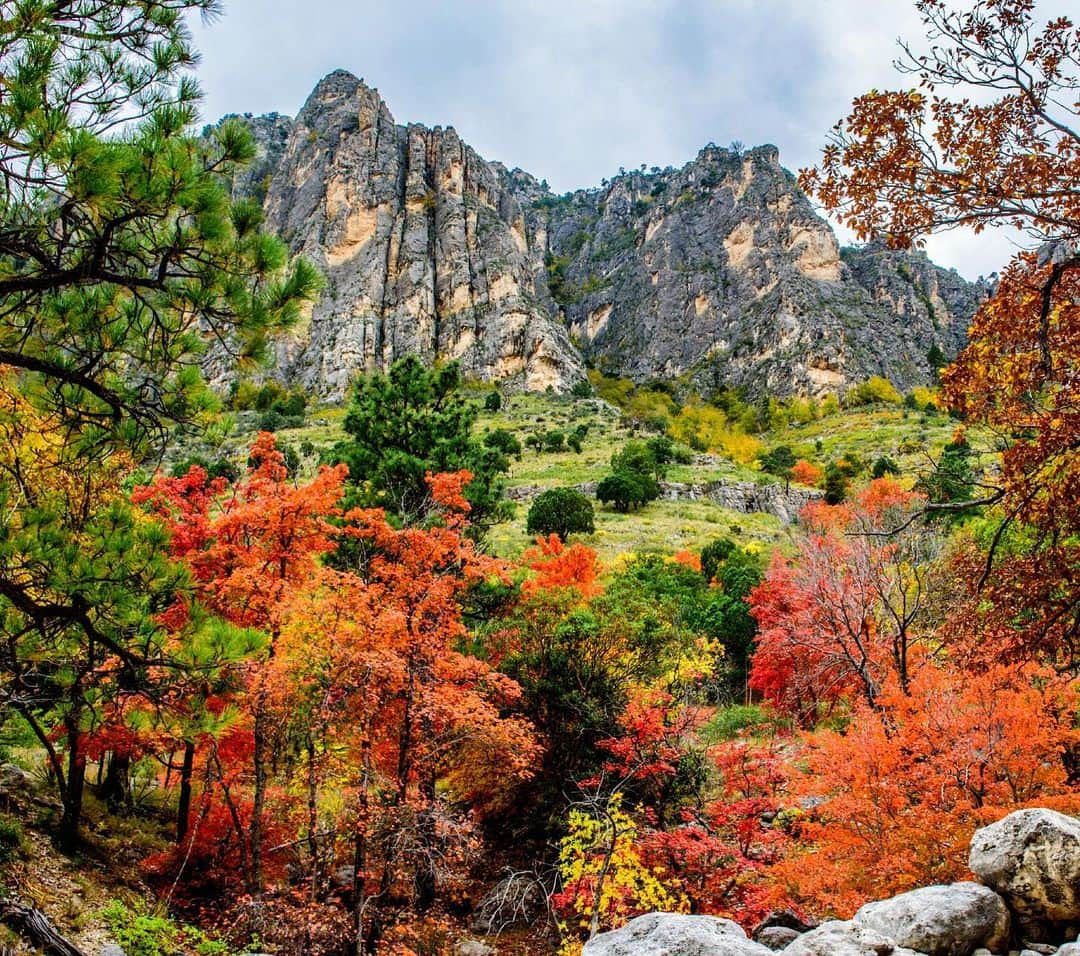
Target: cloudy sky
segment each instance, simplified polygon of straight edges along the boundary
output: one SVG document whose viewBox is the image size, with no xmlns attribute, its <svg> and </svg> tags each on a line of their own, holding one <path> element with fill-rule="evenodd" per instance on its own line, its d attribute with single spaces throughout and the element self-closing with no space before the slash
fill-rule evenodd
<svg viewBox="0 0 1080 956">
<path fill-rule="evenodd" d="M 452 125 L 482 156 L 529 170 L 559 192 L 596 185 L 621 167 L 683 165 L 706 143 L 777 144 L 784 165 L 794 170 L 814 162 L 828 129 L 861 91 L 904 83 L 892 69 L 897 37 L 922 37 L 912 0 L 396 0 L 225 0 L 225 15 L 211 24 L 195 24 L 196 44 L 204 56 L 198 73 L 205 91 L 204 119 L 212 120 L 227 112 L 297 112 L 317 80 L 334 68 L 346 68 L 379 89 L 398 122 Z M 930 239 L 929 254 L 971 278 L 999 269 L 1016 248 L 1005 234 L 948 234 Z"/>
</svg>

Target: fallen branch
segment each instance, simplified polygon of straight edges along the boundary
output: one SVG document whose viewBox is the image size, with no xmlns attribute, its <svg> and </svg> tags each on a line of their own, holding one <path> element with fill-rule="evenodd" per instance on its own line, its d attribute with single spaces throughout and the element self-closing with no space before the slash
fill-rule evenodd
<svg viewBox="0 0 1080 956">
<path fill-rule="evenodd" d="M 17 933 L 26 938 L 35 946 L 49 956 L 84 956 L 86 955 L 60 934 L 45 914 L 39 910 L 16 901 L 8 899 L 0 901 L 0 921 Z"/>
</svg>

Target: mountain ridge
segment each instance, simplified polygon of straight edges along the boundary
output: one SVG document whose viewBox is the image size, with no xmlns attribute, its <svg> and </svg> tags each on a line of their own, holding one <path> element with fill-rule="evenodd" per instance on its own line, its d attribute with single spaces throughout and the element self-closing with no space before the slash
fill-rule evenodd
<svg viewBox="0 0 1080 956">
<path fill-rule="evenodd" d="M 321 79 L 296 117 L 243 115 L 257 142 L 258 157 L 233 183 L 234 193 L 260 200 L 269 227 L 322 269 L 328 278 L 323 295 L 296 332 L 277 343 L 272 373 L 329 399 L 341 399 L 355 373 L 385 367 L 408 351 L 430 360 L 459 359 L 467 375 L 530 390 L 566 391 L 583 378 L 586 364 L 638 381 L 682 379 L 705 393 L 731 386 L 752 394 L 825 394 L 879 374 L 903 389 L 931 382 L 930 348 L 954 355 L 986 287 L 935 265 L 921 253 L 898 252 L 875 244 L 842 250 L 829 224 L 817 214 L 771 145 L 736 151 L 709 144 L 681 168 L 623 171 L 600 186 L 557 196 L 531 173 L 480 157 L 451 127 L 398 124 L 379 92 L 342 69 Z"/>
</svg>

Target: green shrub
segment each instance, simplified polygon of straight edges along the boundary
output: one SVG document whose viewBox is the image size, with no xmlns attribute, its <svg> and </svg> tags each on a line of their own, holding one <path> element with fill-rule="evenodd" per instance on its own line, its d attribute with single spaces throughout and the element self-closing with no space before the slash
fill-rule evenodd
<svg viewBox="0 0 1080 956">
<path fill-rule="evenodd" d="M 19 821 L 6 818 L 0 818 L 0 863 L 6 863 L 18 856 L 22 855 L 25 849 L 23 829 Z"/>
<path fill-rule="evenodd" d="M 546 432 L 542 436 L 542 450 L 551 453 L 562 451 L 565 446 L 565 433 L 557 429 Z"/>
<path fill-rule="evenodd" d="M 101 913 L 112 934 L 127 956 L 178 956 L 182 954 L 196 954 L 200 956 L 229 956 L 231 949 L 228 945 L 207 935 L 196 927 L 182 926 L 167 917 L 136 912 L 120 901 L 114 899 L 102 909 Z"/>
<path fill-rule="evenodd" d="M 597 488 L 597 499 L 606 504 L 610 503 L 617 511 L 623 513 L 656 499 L 659 495 L 659 487 L 650 475 L 635 472 L 617 471 L 602 479 Z"/>
<path fill-rule="evenodd" d="M 775 719 L 770 712 L 758 705 L 734 705 L 718 710 L 713 718 L 702 730 L 702 737 L 706 742 L 711 743 L 735 739 L 745 730 L 757 727 L 765 727 L 775 723 Z"/>
<path fill-rule="evenodd" d="M 224 458 L 219 458 L 211 460 L 201 455 L 194 455 L 172 465 L 171 472 L 172 477 L 181 477 L 186 474 L 194 467 L 201 467 L 206 471 L 209 478 L 213 479 L 221 477 L 232 483 L 239 478 L 240 470 L 234 463 Z"/>
<path fill-rule="evenodd" d="M 834 462 L 826 466 L 824 487 L 826 503 L 833 505 L 840 504 L 847 498 L 849 479 L 845 471 Z"/>
<path fill-rule="evenodd" d="M 490 412 L 498 412 L 502 406 L 502 397 L 500 392 L 496 389 L 488 393 L 485 399 L 484 404 L 485 409 Z"/>
<path fill-rule="evenodd" d="M 520 457 L 522 451 L 522 444 L 513 433 L 504 428 L 497 428 L 486 434 L 483 439 L 483 445 L 497 450 L 508 456 Z"/>
<path fill-rule="evenodd" d="M 556 534 L 565 541 L 570 533 L 591 533 L 595 530 L 593 505 L 585 495 L 571 488 L 553 488 L 544 492 L 537 497 L 530 508 L 527 517 L 527 529 L 529 533 L 545 535 Z"/>
<path fill-rule="evenodd" d="M 887 456 L 880 456 L 874 463 L 871 474 L 874 479 L 883 478 L 886 474 L 893 475 L 899 475 L 900 471 L 899 467 L 896 462 Z"/>
<path fill-rule="evenodd" d="M 634 440 L 629 442 L 618 452 L 613 455 L 611 461 L 612 470 L 617 473 L 633 474 L 649 477 L 656 481 L 662 480 L 666 473 L 666 468 L 663 462 L 658 461 L 650 442 Z"/>
</svg>

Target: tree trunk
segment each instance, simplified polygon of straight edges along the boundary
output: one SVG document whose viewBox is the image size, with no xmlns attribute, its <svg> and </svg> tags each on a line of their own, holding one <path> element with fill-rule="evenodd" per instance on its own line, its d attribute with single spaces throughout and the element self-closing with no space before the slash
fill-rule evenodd
<svg viewBox="0 0 1080 956">
<path fill-rule="evenodd" d="M 311 861 L 311 897 L 313 901 L 319 899 L 319 889 L 321 880 L 317 806 L 318 784 L 316 765 L 316 749 L 313 736 L 308 734 L 306 742 L 308 778 L 307 782 L 308 844 Z"/>
<path fill-rule="evenodd" d="M 63 811 L 59 827 L 58 840 L 60 847 L 67 851 L 75 850 L 79 842 L 79 834 L 85 777 L 85 759 L 80 746 L 79 720 L 76 712 L 68 716 L 65 722 L 67 732 L 68 764 L 66 775 L 66 786 L 62 789 Z"/>
<path fill-rule="evenodd" d="M 195 744 L 191 741 L 185 741 L 182 767 L 181 771 L 176 823 L 176 843 L 182 842 L 188 833 L 192 792 L 192 781 L 194 764 Z"/>
<path fill-rule="evenodd" d="M 267 739 L 268 733 L 265 696 L 260 690 L 254 717 L 254 748 L 253 752 L 254 780 L 252 812 L 249 830 L 250 860 L 250 877 L 247 890 L 254 897 L 261 896 L 263 888 L 262 853 L 263 821 L 267 783 Z"/>
<path fill-rule="evenodd" d="M 111 812 L 118 813 L 125 810 L 129 811 L 133 808 L 130 787 L 129 775 L 130 767 L 130 755 L 112 752 L 109 759 L 107 769 L 102 787 L 102 796 Z"/>
</svg>

